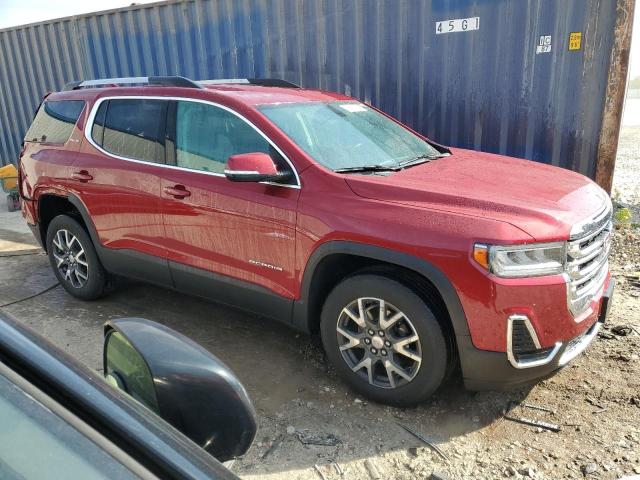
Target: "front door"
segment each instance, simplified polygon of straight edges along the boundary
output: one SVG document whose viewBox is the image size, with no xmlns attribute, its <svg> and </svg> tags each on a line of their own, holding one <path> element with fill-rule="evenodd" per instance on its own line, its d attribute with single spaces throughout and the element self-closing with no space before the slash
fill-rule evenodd
<svg viewBox="0 0 640 480">
<path fill-rule="evenodd" d="M 181 100 L 172 103 L 169 110 L 167 130 L 167 163 L 175 168 L 164 168 L 161 184 L 164 223 L 170 268 L 176 287 L 182 290 L 246 308 L 268 316 L 288 315 L 294 294 L 294 268 L 296 215 L 299 187 L 294 175 L 291 185 L 277 185 L 258 183 L 240 183 L 229 181 L 223 174 L 227 158 L 238 153 L 266 152 L 270 154 L 280 169 L 292 169 L 281 153 L 254 127 L 227 108 L 203 102 Z"/>
</svg>

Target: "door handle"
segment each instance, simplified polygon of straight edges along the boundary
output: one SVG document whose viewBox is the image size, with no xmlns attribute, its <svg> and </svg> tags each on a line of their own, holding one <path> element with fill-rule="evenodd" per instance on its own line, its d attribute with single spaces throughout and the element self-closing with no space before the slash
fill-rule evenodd
<svg viewBox="0 0 640 480">
<path fill-rule="evenodd" d="M 72 175 L 72 179 L 85 183 L 91 180 L 93 180 L 93 176 L 89 174 L 86 170 L 79 170 L 81 171 L 74 172 Z"/>
<path fill-rule="evenodd" d="M 177 199 L 182 199 L 191 195 L 191 191 L 187 190 L 185 186 L 181 185 L 175 185 L 172 187 L 165 187 L 164 192 L 168 195 L 172 196 Z"/>
</svg>

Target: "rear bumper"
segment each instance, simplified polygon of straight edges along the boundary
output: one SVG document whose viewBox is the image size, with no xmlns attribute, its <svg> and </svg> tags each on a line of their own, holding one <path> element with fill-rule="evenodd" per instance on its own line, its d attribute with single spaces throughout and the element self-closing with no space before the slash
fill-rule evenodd
<svg viewBox="0 0 640 480">
<path fill-rule="evenodd" d="M 609 312 L 614 288 L 614 282 L 612 278 L 600 302 L 600 310 L 597 320 L 582 334 L 561 344 L 553 353 L 543 365 L 533 366 L 529 368 L 517 368 L 513 366 L 506 353 L 489 351 L 477 349 L 473 344 L 469 336 L 458 338 L 458 348 L 465 387 L 471 390 L 502 390 L 533 383 L 553 375 L 557 371 L 583 352 L 596 337 L 600 326 L 604 323 Z"/>
<path fill-rule="evenodd" d="M 37 221 L 36 208 L 36 202 L 25 197 L 21 197 L 21 209 L 22 215 L 27 224 L 40 246 L 44 248 L 43 241 L 40 230 L 39 225 Z"/>
<path fill-rule="evenodd" d="M 45 248 L 42 241 L 40 229 L 38 224 L 29 224 L 30 223 L 27 224 L 33 235 L 37 241 L 41 248 Z"/>
</svg>

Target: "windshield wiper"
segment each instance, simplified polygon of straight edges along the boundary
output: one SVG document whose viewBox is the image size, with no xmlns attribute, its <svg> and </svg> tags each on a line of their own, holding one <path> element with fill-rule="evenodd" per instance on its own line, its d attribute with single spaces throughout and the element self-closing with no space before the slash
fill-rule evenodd
<svg viewBox="0 0 640 480">
<path fill-rule="evenodd" d="M 334 172 L 339 173 L 348 173 L 369 172 L 386 171 L 384 172 L 392 171 L 396 171 L 400 169 L 399 165 L 393 166 L 371 165 L 362 166 L 350 167 L 335 169 Z"/>
<path fill-rule="evenodd" d="M 424 163 L 441 158 L 449 156 L 449 154 L 430 155 L 424 154 L 408 160 L 398 163 L 397 167 L 403 168 L 412 166 Z"/>
<path fill-rule="evenodd" d="M 367 172 L 386 171 L 386 172 L 393 171 L 398 171 L 404 168 L 424 163 L 441 158 L 450 156 L 450 154 L 444 153 L 445 154 L 431 155 L 424 154 L 399 163 L 391 166 L 373 165 L 350 167 L 335 169 L 334 172 L 339 173 Z"/>
</svg>

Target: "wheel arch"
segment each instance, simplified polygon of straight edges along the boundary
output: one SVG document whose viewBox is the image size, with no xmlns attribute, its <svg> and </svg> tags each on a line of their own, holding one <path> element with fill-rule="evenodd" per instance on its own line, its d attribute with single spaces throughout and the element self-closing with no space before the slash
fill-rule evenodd
<svg viewBox="0 0 640 480">
<path fill-rule="evenodd" d="M 57 191 L 48 191 L 41 193 L 37 196 L 37 210 L 38 226 L 40 238 L 40 242 L 46 253 L 47 245 L 46 240 L 48 227 L 51 221 L 57 216 L 63 214 L 67 214 L 82 221 L 82 218 L 79 218 L 79 211 L 68 199 L 66 195 L 56 190 Z"/>
<path fill-rule="evenodd" d="M 455 338 L 471 335 L 463 308 L 456 290 L 448 278 L 438 267 L 427 261 L 413 255 L 378 246 L 346 241 L 329 241 L 321 245 L 313 252 L 308 261 L 302 278 L 300 299 L 293 304 L 293 323 L 296 328 L 313 333 L 318 331 L 321 306 L 327 293 L 339 281 L 349 275 L 351 271 L 358 271 L 383 265 L 394 266 L 413 273 L 430 284 L 441 299 L 447 312 Z M 330 271 L 337 266 L 339 270 L 346 260 L 356 264 L 343 267 L 347 273 L 341 276 L 339 271 Z"/>
<path fill-rule="evenodd" d="M 44 250 L 46 251 L 46 239 L 47 229 L 50 222 L 56 215 L 67 213 L 74 217 L 84 226 L 96 248 L 100 245 L 95 227 L 82 201 L 75 195 L 71 193 L 67 194 L 56 191 L 47 191 L 37 196 L 39 232 Z"/>
</svg>

